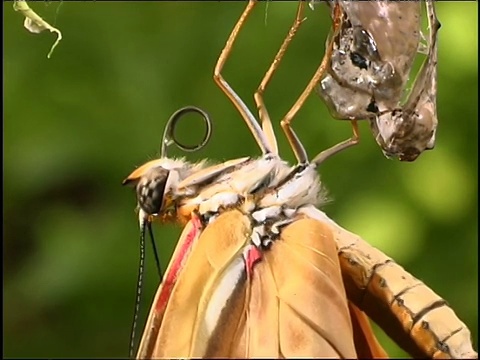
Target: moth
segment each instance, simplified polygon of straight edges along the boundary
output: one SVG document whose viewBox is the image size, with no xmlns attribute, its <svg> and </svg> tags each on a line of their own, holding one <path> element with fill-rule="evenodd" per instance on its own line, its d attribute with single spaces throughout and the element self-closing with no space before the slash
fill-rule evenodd
<svg viewBox="0 0 480 360">
<path fill-rule="evenodd" d="M 340 227 L 319 209 L 325 200 L 316 166 L 347 146 L 335 147 L 320 153 L 309 162 L 304 148 L 288 122 L 283 122 L 282 127 L 297 158 L 297 165 L 291 166 L 279 157 L 271 123 L 265 108 L 259 108 L 262 127 L 220 73 L 241 27 L 255 3 L 250 1 L 231 34 L 215 68 L 214 78 L 239 110 L 263 153 L 259 158 L 245 157 L 214 165 L 164 157 L 149 162 L 135 170 L 124 182 L 135 186 L 141 227 L 153 221 L 174 221 L 185 226 L 171 261 L 153 302 L 136 358 L 248 357 L 386 357 L 385 352 L 374 336 L 365 313 L 376 320 L 401 346 L 413 355 L 432 358 L 477 356 L 471 345 L 469 331 L 440 297 L 394 262 L 359 238 Z M 255 100 L 262 105 L 261 91 Z M 262 84 L 268 83 L 268 71 Z"/>
<path fill-rule="evenodd" d="M 435 12 L 435 1 L 427 0 L 425 4 L 429 30 L 428 45 L 421 44 L 421 1 L 336 1 L 332 11 L 334 22 L 333 31 L 327 42 L 327 48 L 332 50 L 325 55 L 328 60 L 328 70 L 324 75 L 317 88 L 317 92 L 327 105 L 333 117 L 339 119 L 354 120 L 367 119 L 377 142 L 387 157 L 397 157 L 402 161 L 413 161 L 424 151 L 434 148 L 438 121 L 436 107 L 438 43 L 438 32 L 440 25 Z M 426 52 L 426 56 L 406 100 L 402 101 L 409 75 L 418 52 Z"/>
</svg>

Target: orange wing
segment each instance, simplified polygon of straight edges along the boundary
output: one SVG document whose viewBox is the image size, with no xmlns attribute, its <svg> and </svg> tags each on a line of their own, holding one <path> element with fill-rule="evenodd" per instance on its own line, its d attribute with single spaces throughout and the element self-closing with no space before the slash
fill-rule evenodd
<svg viewBox="0 0 480 360">
<path fill-rule="evenodd" d="M 262 357 L 279 358 L 312 357 L 357 358 L 356 349 L 368 349 L 373 356 L 385 357 L 385 353 L 374 339 L 365 316 L 359 311 L 352 311 L 353 325 L 342 281 L 334 236 L 329 226 L 315 220 L 305 218 L 297 220 L 283 229 L 280 237 L 267 249 L 260 251 L 251 245 L 252 224 L 247 216 L 236 210 L 230 210 L 223 213 L 202 231 L 195 232 L 196 227 L 190 222 L 184 230 L 167 273 L 167 279 L 174 279 L 174 284 L 164 282 L 157 292 L 138 353 L 137 358 L 189 358 L 194 357 L 255 358 Z M 194 239 L 187 256 L 179 260 L 188 238 Z M 168 301 L 164 304 L 162 294 L 167 286 L 171 286 Z M 180 261 L 182 265 L 175 278 L 169 275 Z M 353 330 L 361 330 L 361 336 L 354 336 Z M 367 339 L 355 344 L 356 339 Z"/>
</svg>

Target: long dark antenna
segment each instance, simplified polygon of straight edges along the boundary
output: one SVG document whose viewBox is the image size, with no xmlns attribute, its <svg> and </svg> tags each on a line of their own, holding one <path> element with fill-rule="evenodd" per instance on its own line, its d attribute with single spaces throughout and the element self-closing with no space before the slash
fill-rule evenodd
<svg viewBox="0 0 480 360">
<path fill-rule="evenodd" d="M 154 238 L 151 222 L 147 222 L 146 226 L 150 237 L 153 250 L 156 264 L 158 274 L 159 274 L 160 281 L 162 281 L 163 277 L 162 271 L 160 263 L 159 257 Z"/>
<path fill-rule="evenodd" d="M 176 111 L 170 118 L 166 124 L 162 139 L 161 148 L 161 157 L 167 157 L 166 150 L 169 145 L 174 144 L 180 149 L 187 152 L 194 152 L 204 147 L 210 139 L 212 125 L 208 114 L 201 109 L 194 106 L 186 106 Z M 130 337 L 129 354 L 130 359 L 134 357 L 136 328 L 139 316 L 143 285 L 145 266 L 145 235 L 147 230 L 150 237 L 155 259 L 158 274 L 161 282 L 163 277 L 160 261 L 149 216 L 152 215 L 145 213 L 140 207 L 139 212 L 140 234 L 140 254 L 134 311 Z M 188 113 L 195 113 L 200 114 L 205 125 L 205 131 L 204 136 L 200 143 L 193 145 L 186 145 L 180 142 L 175 136 L 175 128 L 181 118 Z"/>
<path fill-rule="evenodd" d="M 136 290 L 136 294 L 133 319 L 130 337 L 129 358 L 133 358 L 134 354 L 135 340 L 135 333 L 140 307 L 140 303 L 143 287 L 144 274 L 145 264 L 145 229 L 147 225 L 151 229 L 150 223 L 146 220 L 144 220 L 141 225 L 140 234 L 140 252 L 137 282 Z"/>
</svg>

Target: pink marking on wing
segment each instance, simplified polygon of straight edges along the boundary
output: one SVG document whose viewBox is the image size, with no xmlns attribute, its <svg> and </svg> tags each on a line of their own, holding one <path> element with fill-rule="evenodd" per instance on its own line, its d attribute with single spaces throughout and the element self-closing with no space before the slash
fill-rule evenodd
<svg viewBox="0 0 480 360">
<path fill-rule="evenodd" d="M 254 265 L 259 261 L 261 260 L 262 256 L 262 254 L 260 250 L 255 246 L 249 246 L 249 247 L 244 255 L 244 258 L 248 277 L 251 277 L 253 270 Z"/>
<path fill-rule="evenodd" d="M 172 260 L 172 265 L 169 272 L 166 275 L 163 282 L 163 287 L 157 303 L 155 306 L 157 312 L 163 311 L 166 307 L 167 303 L 177 279 L 178 275 L 184 264 L 191 250 L 194 241 L 198 236 L 202 229 L 202 224 L 198 216 L 192 215 L 191 221 L 192 225 L 192 229 L 187 235 L 183 243 L 178 256 Z"/>
</svg>

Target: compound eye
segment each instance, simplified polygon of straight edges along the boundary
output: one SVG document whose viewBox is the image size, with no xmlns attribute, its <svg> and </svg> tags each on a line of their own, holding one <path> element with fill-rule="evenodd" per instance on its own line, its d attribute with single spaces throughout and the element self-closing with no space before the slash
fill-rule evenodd
<svg viewBox="0 0 480 360">
<path fill-rule="evenodd" d="M 138 205 L 143 211 L 149 215 L 154 215 L 161 212 L 164 201 L 165 189 L 169 173 L 169 171 L 160 167 L 151 169 L 148 173 L 141 177 L 136 187 Z"/>
</svg>

